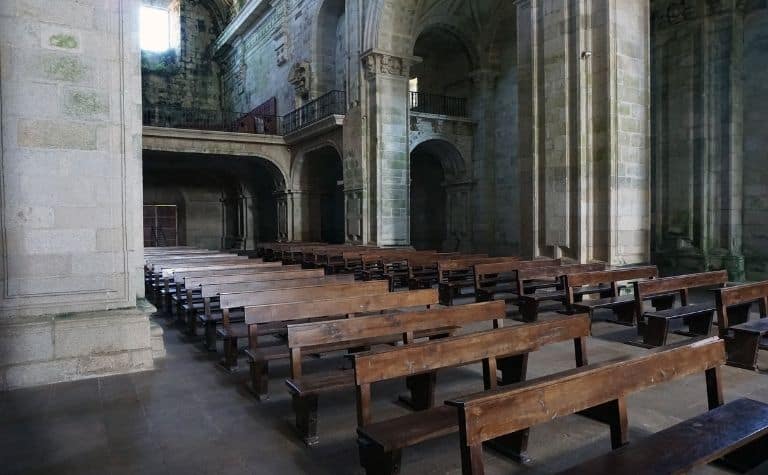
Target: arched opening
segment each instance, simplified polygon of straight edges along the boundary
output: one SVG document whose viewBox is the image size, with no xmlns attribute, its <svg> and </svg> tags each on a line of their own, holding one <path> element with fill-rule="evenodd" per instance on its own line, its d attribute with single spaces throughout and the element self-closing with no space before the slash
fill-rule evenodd
<svg viewBox="0 0 768 475">
<path fill-rule="evenodd" d="M 163 230 L 160 236 L 153 236 L 152 223 L 147 222 L 153 206 L 175 207 L 176 220 L 175 225 L 177 238 L 175 244 L 217 249 L 254 249 L 256 242 L 276 240 L 278 233 L 277 192 L 285 187 L 281 173 L 276 166 L 267 160 L 255 157 L 214 156 L 207 155 L 173 153 L 145 152 L 143 159 L 143 187 L 145 211 L 145 243 L 149 235 L 155 245 L 174 245 L 168 238 L 168 229 Z"/>
<path fill-rule="evenodd" d="M 304 240 L 318 240 L 331 243 L 343 243 L 345 239 L 343 174 L 342 158 L 333 146 L 324 146 L 306 153 L 300 160 L 299 180 L 303 198 L 302 203 L 302 235 Z"/>
<path fill-rule="evenodd" d="M 414 46 L 413 54 L 423 60 L 410 68 L 410 85 L 412 92 L 416 92 L 461 98 L 469 98 L 472 88 L 470 73 L 472 69 L 472 62 L 467 47 L 461 39 L 447 27 L 435 26 L 426 30 L 419 35 Z"/>
<path fill-rule="evenodd" d="M 463 170 L 463 162 L 457 149 L 451 144 L 443 140 L 434 139 L 423 142 L 415 147 L 410 155 L 411 179 L 410 189 L 411 245 L 417 249 L 432 249 L 450 251 L 457 249 L 458 245 L 447 211 L 450 206 L 447 188 Z"/>
<path fill-rule="evenodd" d="M 346 67 L 346 55 L 345 0 L 325 0 L 319 11 L 317 26 L 317 47 L 316 51 L 317 57 L 315 62 L 317 82 L 316 87 L 316 95 L 321 95 L 333 90 L 346 91 L 346 77 L 345 73 Z"/>
</svg>

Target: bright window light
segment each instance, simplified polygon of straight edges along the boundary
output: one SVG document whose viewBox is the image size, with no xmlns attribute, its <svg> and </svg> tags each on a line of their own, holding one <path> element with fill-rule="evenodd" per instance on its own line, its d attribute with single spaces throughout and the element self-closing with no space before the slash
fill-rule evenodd
<svg viewBox="0 0 768 475">
<path fill-rule="evenodd" d="M 409 91 L 412 92 L 417 92 L 419 91 L 418 86 L 418 77 L 414 77 L 409 80 Z"/>
<path fill-rule="evenodd" d="M 142 50 L 157 52 L 161 52 L 170 49 L 170 24 L 169 11 L 154 7 L 142 6 L 140 16 L 140 26 L 141 46 Z"/>
</svg>

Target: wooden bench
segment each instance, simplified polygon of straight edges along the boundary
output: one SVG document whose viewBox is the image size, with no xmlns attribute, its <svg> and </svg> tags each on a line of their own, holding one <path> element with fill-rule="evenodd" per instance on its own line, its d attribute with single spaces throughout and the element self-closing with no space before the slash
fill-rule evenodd
<svg viewBox="0 0 768 475">
<path fill-rule="evenodd" d="M 489 302 L 463 306 L 334 320 L 292 325 L 288 325 L 287 336 L 291 366 L 291 377 L 286 383 L 291 394 L 296 418 L 296 426 L 307 446 L 318 443 L 317 428 L 317 412 L 319 394 L 355 388 L 354 374 L 351 370 L 303 374 L 301 360 L 305 354 L 365 348 L 378 344 L 390 344 L 398 341 L 409 344 L 422 337 L 446 336 L 460 327 L 477 322 L 492 322 L 493 329 L 502 327 L 506 312 L 504 302 Z M 420 408 L 424 402 L 411 399 L 406 402 Z"/>
<path fill-rule="evenodd" d="M 591 263 L 589 264 L 576 264 L 539 267 L 531 266 L 517 270 L 516 282 L 517 288 L 515 292 L 516 301 L 522 321 L 529 322 L 536 321 L 541 303 L 547 301 L 555 301 L 563 303 L 568 299 L 560 277 L 565 274 L 572 272 L 591 272 L 605 269 L 605 263 Z M 590 288 L 579 289 L 574 296 L 577 299 L 596 290 L 605 290 L 605 288 Z"/>
<path fill-rule="evenodd" d="M 492 441 L 494 448 L 506 454 L 519 454 L 527 441 L 521 435 L 532 426 L 548 422 L 558 417 L 580 413 L 610 426 L 612 448 L 616 449 L 628 444 L 628 424 L 626 398 L 631 394 L 658 384 L 701 372 L 705 373 L 709 409 L 713 409 L 723 404 L 720 369 L 725 362 L 724 342 L 716 336 L 685 345 L 655 349 L 641 357 L 620 359 L 592 365 L 488 391 L 450 400 L 447 404 L 457 409 L 460 432 L 462 467 L 463 475 L 479 475 L 484 473 L 482 453 L 484 443 Z"/>
<path fill-rule="evenodd" d="M 395 252 L 389 252 L 381 253 L 377 252 L 361 254 L 362 268 L 362 280 L 384 279 L 389 282 L 391 291 L 395 290 L 399 287 L 404 287 L 408 285 L 409 271 L 409 259 L 427 256 L 439 258 L 441 256 L 449 257 L 453 255 L 452 253 L 442 254 L 432 251 L 399 251 Z"/>
<path fill-rule="evenodd" d="M 335 283 L 306 287 L 282 288 L 271 290 L 254 291 L 233 293 L 228 289 L 219 293 L 221 316 L 220 320 L 212 317 L 203 317 L 207 335 L 211 332 L 211 328 L 224 339 L 224 357 L 220 364 L 224 369 L 231 371 L 237 367 L 238 339 L 248 337 L 248 332 L 245 324 L 237 325 L 235 320 L 231 314 L 234 309 L 284 303 L 331 299 L 344 297 L 376 295 L 389 292 L 385 282 L 374 281 L 370 282 Z M 222 326 L 217 331 L 216 327 L 220 322 Z"/>
<path fill-rule="evenodd" d="M 455 407 L 434 404 L 435 375 L 437 370 L 482 362 L 484 387 L 489 390 L 498 386 L 497 369 L 502 372 L 502 384 L 525 380 L 527 370 L 528 354 L 548 344 L 574 339 L 582 342 L 589 334 L 589 318 L 585 315 L 560 315 L 545 321 L 499 329 L 355 355 L 355 381 L 357 386 L 358 444 L 361 464 L 368 475 L 399 473 L 401 452 L 405 448 L 459 431 Z M 373 422 L 371 412 L 371 384 L 400 377 L 418 378 L 419 383 L 410 385 L 420 393 L 415 399 L 423 401 L 422 410 L 388 420 Z M 586 363 L 580 358 L 586 355 L 576 351 L 576 365 Z M 579 342 L 576 348 L 584 348 Z"/>
<path fill-rule="evenodd" d="M 650 347 L 666 345 L 671 320 L 684 319 L 689 327 L 689 334 L 695 336 L 708 336 L 711 330 L 713 317 L 715 310 L 714 302 L 710 303 L 693 304 L 689 302 L 689 291 L 696 288 L 709 287 L 724 287 L 729 279 L 726 270 L 668 277 L 634 282 L 633 289 L 636 311 L 639 318 L 638 323 L 638 332 L 643 334 L 643 346 Z M 655 310 L 650 312 L 644 312 L 643 303 L 648 300 L 652 300 Z M 672 307 L 675 295 L 679 295 L 680 306 Z"/>
<path fill-rule="evenodd" d="M 558 259 L 535 259 L 537 260 L 513 261 L 480 264 L 474 265 L 474 289 L 476 301 L 489 301 L 499 297 L 506 301 L 516 301 L 518 297 L 518 271 L 529 269 L 541 269 L 560 266 L 562 262 Z M 524 293 L 529 293 L 539 288 L 547 288 L 556 286 L 554 279 L 547 279 L 550 281 L 544 283 L 536 282 L 529 282 L 524 289 Z"/>
<path fill-rule="evenodd" d="M 741 398 L 723 405 L 609 453 L 584 462 L 560 473 L 562 475 L 610 475 L 624 473 L 636 475 L 649 475 L 679 473 L 687 473 L 697 467 L 719 460 L 727 467 L 737 469 L 742 472 L 755 468 L 762 462 L 768 459 L 768 404 L 745 398 Z"/>
<path fill-rule="evenodd" d="M 326 318 L 348 318 L 374 312 L 385 313 L 392 313 L 404 308 L 419 307 L 429 308 L 438 302 L 437 294 L 433 289 L 415 291 L 356 296 L 331 299 L 245 307 L 245 322 L 247 326 L 249 346 L 246 352 L 250 362 L 251 388 L 258 399 L 268 398 L 268 366 L 270 361 L 289 358 L 290 354 L 287 345 L 261 346 L 259 340 L 260 328 L 266 325 L 298 323 L 297 320 L 305 320 Z M 374 285 L 387 285 L 381 281 L 375 281 L 365 284 Z"/>
<path fill-rule="evenodd" d="M 616 317 L 613 322 L 618 324 L 634 326 L 637 318 L 634 295 L 620 295 L 620 282 L 643 279 L 652 279 L 658 277 L 658 269 L 654 266 L 640 266 L 601 271 L 571 274 L 563 275 L 563 286 L 566 292 L 565 306 L 568 312 L 588 312 L 592 318 L 595 309 L 611 309 Z M 598 299 L 583 300 L 584 295 L 600 294 Z M 583 288 L 591 288 L 595 290 L 591 292 L 585 292 Z M 608 286 L 607 290 L 600 286 Z"/>
<path fill-rule="evenodd" d="M 288 272 L 276 272 L 268 275 L 256 274 L 245 275 L 245 279 L 239 276 L 220 276 L 190 280 L 187 289 L 193 298 L 191 306 L 188 299 L 183 308 L 186 313 L 187 323 L 187 332 L 191 335 L 195 335 L 198 321 L 205 325 L 207 321 L 216 322 L 221 321 L 221 314 L 213 311 L 219 309 L 218 302 L 219 294 L 223 292 L 236 293 L 260 291 L 311 286 L 338 283 L 352 283 L 353 279 L 347 277 L 335 276 L 328 278 L 322 275 L 322 269 L 308 269 Z M 206 348 L 215 349 L 215 329 L 206 327 Z M 199 294 L 199 302 L 194 299 L 196 290 Z"/>
<path fill-rule="evenodd" d="M 439 261 L 444 260 L 473 259 L 487 258 L 488 254 L 458 254 L 454 255 L 448 254 L 439 254 L 437 255 L 423 255 L 411 256 L 407 258 L 408 274 L 408 288 L 411 290 L 430 288 L 439 282 L 439 276 L 438 265 Z"/>
<path fill-rule="evenodd" d="M 758 354 L 760 349 L 768 349 L 768 343 L 765 338 L 768 333 L 768 302 L 768 281 L 722 288 L 716 294 L 716 303 L 719 335 L 725 339 L 728 357 L 728 364 L 746 369 L 756 370 Z M 759 319 L 749 321 L 749 310 L 754 302 L 758 303 Z"/>
<path fill-rule="evenodd" d="M 438 261 L 438 289 L 440 297 L 440 303 L 444 305 L 453 305 L 454 299 L 461 296 L 469 297 L 474 296 L 474 269 L 476 265 L 491 263 L 513 261 L 520 261 L 518 257 L 508 256 L 510 257 L 472 258 L 466 259 L 444 260 Z M 467 289 L 471 289 L 472 293 L 461 293 Z"/>
</svg>

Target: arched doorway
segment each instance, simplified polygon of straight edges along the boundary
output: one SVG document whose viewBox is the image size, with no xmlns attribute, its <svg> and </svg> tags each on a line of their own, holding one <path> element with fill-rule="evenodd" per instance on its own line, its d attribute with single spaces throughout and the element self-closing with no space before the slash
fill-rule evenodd
<svg viewBox="0 0 768 475">
<path fill-rule="evenodd" d="M 300 159 L 298 175 L 302 198 L 301 203 L 301 226 L 302 230 L 301 235 L 304 240 L 318 240 L 331 243 L 341 243 L 345 242 L 343 169 L 341 156 L 333 146 L 328 145 L 308 152 Z"/>
<path fill-rule="evenodd" d="M 464 42 L 452 31 L 447 26 L 433 26 L 421 33 L 417 38 L 414 45 L 413 54 L 422 60 L 410 68 L 410 88 L 412 92 L 419 92 L 425 94 L 461 98 L 470 98 L 472 91 L 472 83 L 470 75 L 472 68 L 472 60 L 468 49 Z M 430 108 L 435 108 L 435 101 L 425 97 L 425 105 Z M 426 110 L 425 112 L 443 113 L 447 115 L 459 115 L 454 111 L 432 111 Z"/>
<path fill-rule="evenodd" d="M 277 192 L 286 188 L 283 176 L 277 166 L 265 159 L 253 157 L 217 156 L 210 155 L 145 151 L 143 157 L 143 193 L 145 206 L 171 205 L 176 207 L 177 244 L 209 248 L 253 249 L 257 242 L 275 240 L 278 234 Z"/>
<path fill-rule="evenodd" d="M 457 222 L 456 216 L 450 215 L 452 198 L 448 192 L 448 187 L 455 183 L 464 173 L 463 159 L 457 149 L 446 140 L 432 139 L 418 144 L 412 151 L 410 157 L 410 169 L 411 173 L 410 196 L 411 223 L 410 228 L 411 244 L 417 249 L 432 249 L 450 251 L 458 249 L 460 245 L 457 226 L 465 221 Z M 464 209 L 463 205 L 458 209 Z"/>
</svg>

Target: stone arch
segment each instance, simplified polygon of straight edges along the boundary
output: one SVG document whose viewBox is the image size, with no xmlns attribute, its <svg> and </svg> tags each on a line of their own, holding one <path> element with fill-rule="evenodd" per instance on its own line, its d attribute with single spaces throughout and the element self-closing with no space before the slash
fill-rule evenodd
<svg viewBox="0 0 768 475">
<path fill-rule="evenodd" d="M 437 134 L 421 136 L 411 142 L 410 152 L 411 154 L 419 148 L 426 149 L 431 153 L 440 158 L 440 162 L 448 181 L 462 181 L 467 179 L 467 170 L 469 170 L 468 155 L 465 157 L 466 151 L 462 154 L 461 147 L 453 143 L 449 137 Z"/>
<path fill-rule="evenodd" d="M 342 147 L 334 140 L 330 139 L 326 139 L 303 148 L 299 150 L 295 153 L 295 158 L 292 162 L 291 169 L 289 174 L 290 180 L 290 188 L 295 189 L 301 189 L 302 185 L 302 181 L 301 178 L 307 163 L 307 156 L 313 152 L 327 147 L 331 148 L 337 153 L 339 157 L 343 158 Z"/>
<path fill-rule="evenodd" d="M 413 54 L 415 48 L 418 40 L 422 35 L 432 30 L 438 30 L 443 31 L 453 36 L 462 47 L 469 61 L 471 69 L 480 69 L 483 65 L 482 57 L 478 47 L 477 42 L 473 40 L 473 35 L 456 23 L 454 17 L 447 15 L 441 15 L 439 16 L 429 17 L 426 22 L 415 25 L 416 27 L 411 35 L 411 42 L 409 51 Z"/>
<path fill-rule="evenodd" d="M 434 138 L 421 141 L 413 146 L 410 155 L 410 171 L 411 175 L 410 196 L 411 223 L 410 228 L 411 244 L 418 249 L 437 249 L 447 251 L 464 250 L 469 244 L 466 240 L 466 235 L 469 228 L 469 214 L 468 193 L 470 184 L 466 178 L 466 169 L 465 162 L 457 148 L 448 141 Z"/>
<path fill-rule="evenodd" d="M 294 240 L 319 241 L 342 244 L 345 240 L 345 213 L 343 179 L 343 156 L 340 148 L 332 140 L 326 140 L 308 148 L 298 155 L 293 167 L 291 180 L 294 211 Z"/>
<path fill-rule="evenodd" d="M 345 28 L 345 0 L 324 0 L 317 11 L 313 23 L 312 44 L 313 58 L 312 62 L 315 79 L 312 84 L 313 96 L 316 97 L 333 90 L 346 90 L 346 64 L 345 57 L 347 53 L 348 38 L 346 38 L 347 32 Z M 340 28 L 344 36 L 344 41 L 338 41 L 339 32 Z"/>
</svg>

